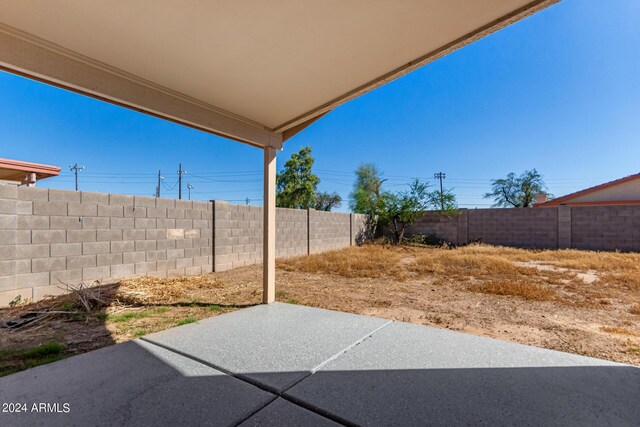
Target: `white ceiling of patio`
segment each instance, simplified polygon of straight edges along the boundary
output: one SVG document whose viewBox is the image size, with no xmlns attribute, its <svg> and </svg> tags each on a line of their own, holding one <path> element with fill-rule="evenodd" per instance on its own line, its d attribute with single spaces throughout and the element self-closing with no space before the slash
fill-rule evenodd
<svg viewBox="0 0 640 427">
<path fill-rule="evenodd" d="M 199 128 L 260 146 L 279 144 L 314 119 L 342 103 L 556 2 L 552 0 L 330 0 L 311 1 L 291 0 L 117 0 L 105 1 L 69 0 L 0 0 L 0 66 L 5 69 Z M 141 87 L 142 93 L 138 94 L 122 85 Z M 222 119 L 222 126 L 208 118 L 208 114 Z M 55 60 L 62 61 L 58 67 L 52 66 Z"/>
</svg>

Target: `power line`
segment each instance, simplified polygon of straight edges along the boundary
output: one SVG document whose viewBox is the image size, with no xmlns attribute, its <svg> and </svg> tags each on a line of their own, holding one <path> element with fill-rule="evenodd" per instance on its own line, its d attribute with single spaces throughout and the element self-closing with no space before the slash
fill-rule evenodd
<svg viewBox="0 0 640 427">
<path fill-rule="evenodd" d="M 76 163 L 72 166 L 73 165 L 69 165 L 70 170 L 74 172 L 75 174 L 75 191 L 78 191 L 78 172 L 84 170 L 84 166 L 79 166 L 78 163 Z"/>
<path fill-rule="evenodd" d="M 161 175 L 161 170 L 158 170 L 158 176 L 157 180 L 156 193 L 155 197 L 159 198 L 161 194 L 161 183 L 164 178 Z"/>
<path fill-rule="evenodd" d="M 179 163 L 178 178 L 178 199 L 182 200 L 182 175 L 186 173 L 186 171 L 184 171 L 183 172 L 181 163 Z"/>
<path fill-rule="evenodd" d="M 440 194 L 441 210 L 443 211 L 445 210 L 444 203 L 443 182 L 443 181 L 446 177 L 446 174 L 443 172 L 438 172 L 434 174 L 434 179 L 435 179 L 439 180 L 440 184 Z"/>
<path fill-rule="evenodd" d="M 166 191 L 172 191 L 177 187 L 178 183 L 179 182 L 175 182 L 173 186 L 169 187 L 169 185 L 164 181 L 161 182 Z"/>
</svg>

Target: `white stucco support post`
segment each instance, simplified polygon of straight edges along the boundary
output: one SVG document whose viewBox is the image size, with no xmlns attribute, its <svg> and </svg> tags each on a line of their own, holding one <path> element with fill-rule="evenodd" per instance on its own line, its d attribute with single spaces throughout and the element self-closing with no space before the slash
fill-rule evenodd
<svg viewBox="0 0 640 427">
<path fill-rule="evenodd" d="M 276 239 L 276 149 L 272 147 L 264 147 L 264 175 L 263 224 L 263 303 L 268 304 L 275 301 L 275 263 Z"/>
</svg>

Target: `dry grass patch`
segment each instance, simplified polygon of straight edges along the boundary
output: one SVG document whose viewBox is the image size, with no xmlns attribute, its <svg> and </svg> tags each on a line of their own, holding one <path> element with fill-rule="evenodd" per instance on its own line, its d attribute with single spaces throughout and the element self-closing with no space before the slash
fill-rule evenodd
<svg viewBox="0 0 640 427">
<path fill-rule="evenodd" d="M 492 275 L 508 276 L 513 275 L 530 274 L 533 270 L 525 268 L 518 267 L 508 260 L 503 257 L 490 254 L 471 254 L 456 250 L 447 250 L 431 249 L 424 253 L 417 255 L 413 263 L 408 266 L 411 270 L 420 273 L 442 274 L 455 277 L 474 277 Z"/>
<path fill-rule="evenodd" d="M 391 277 L 398 280 L 404 280 L 407 276 L 407 272 L 402 263 L 410 249 L 378 245 L 364 245 L 366 246 L 333 251 L 317 255 L 291 258 L 278 261 L 277 266 L 283 270 L 310 273 L 334 274 L 349 278 L 370 278 Z"/>
<path fill-rule="evenodd" d="M 530 250 L 487 246 L 489 245 L 470 245 L 464 250 L 479 253 L 486 251 L 504 255 L 515 261 L 533 261 L 567 269 L 585 272 L 590 271 L 598 272 L 599 282 L 624 287 L 631 290 L 640 291 L 640 254 L 634 253 L 605 252 L 574 250 Z"/>
<path fill-rule="evenodd" d="M 187 303 L 191 304 L 200 302 L 194 300 L 194 295 L 201 291 L 209 291 L 223 288 L 224 284 L 221 280 L 212 275 L 197 276 L 170 278 L 143 277 L 121 281 L 117 290 L 117 296 L 120 301 L 127 305 L 139 306 L 148 305 L 166 305 Z"/>
<path fill-rule="evenodd" d="M 556 292 L 547 286 L 539 282 L 535 283 L 512 280 L 506 280 L 492 280 L 482 283 L 475 283 L 468 286 L 468 289 L 474 292 L 505 296 L 515 296 L 526 300 L 545 301 L 553 300 L 557 298 Z"/>
<path fill-rule="evenodd" d="M 631 336 L 636 337 L 640 337 L 640 333 L 637 333 L 628 329 L 619 327 L 609 327 L 605 326 L 600 328 L 602 331 L 619 335 Z"/>
</svg>

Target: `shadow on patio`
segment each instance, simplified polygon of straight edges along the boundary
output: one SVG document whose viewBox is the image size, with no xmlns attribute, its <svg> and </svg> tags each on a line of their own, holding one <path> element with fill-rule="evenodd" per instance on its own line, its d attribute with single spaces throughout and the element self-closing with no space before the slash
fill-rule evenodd
<svg viewBox="0 0 640 427">
<path fill-rule="evenodd" d="M 320 425 L 335 422 L 350 425 L 488 424 L 633 425 L 640 416 L 640 368 L 418 326 L 316 309 L 278 304 L 261 306 L 154 334 L 144 339 L 113 346 L 0 379 L 0 401 L 26 404 L 29 413 L 1 414 L 4 425 L 48 424 L 144 425 L 237 425 L 244 422 L 249 425 Z M 33 403 L 59 404 L 60 411 L 67 402 L 69 413 L 31 413 Z"/>
</svg>

